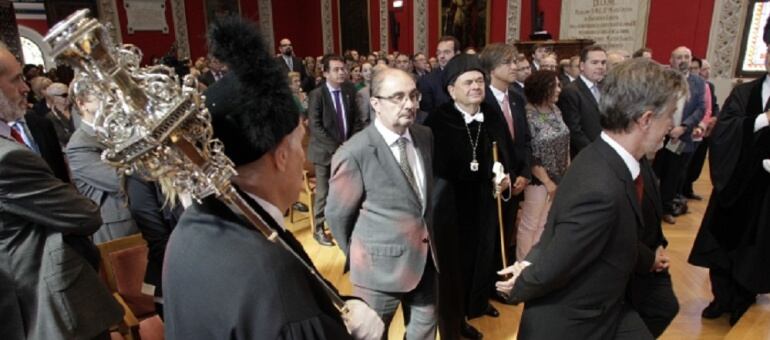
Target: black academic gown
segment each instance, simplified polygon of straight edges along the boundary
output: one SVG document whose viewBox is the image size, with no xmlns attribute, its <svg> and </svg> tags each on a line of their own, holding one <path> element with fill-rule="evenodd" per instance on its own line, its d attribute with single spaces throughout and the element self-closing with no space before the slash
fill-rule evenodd
<svg viewBox="0 0 770 340">
<path fill-rule="evenodd" d="M 425 124 L 432 129 L 434 136 L 434 177 L 447 181 L 454 195 L 454 210 L 457 215 L 456 226 L 442 232 L 457 232 L 460 240 L 459 248 L 454 251 L 444 251 L 445 255 L 456 258 L 439 260 L 440 263 L 458 263 L 460 268 L 463 288 L 456 287 L 465 293 L 465 315 L 469 317 L 481 316 L 487 308 L 496 277 L 496 259 L 500 257 L 498 222 L 492 183 L 492 142 L 496 141 L 500 150 L 510 150 L 506 143 L 504 124 L 496 114 L 485 114 L 484 123 L 472 122 L 468 127 L 474 140 L 481 124 L 481 134 L 479 138 L 476 154 L 479 165 L 478 171 L 471 171 L 472 149 L 465 123 L 460 112 L 454 106 L 452 101 L 441 106 L 428 116 Z M 510 154 L 500 151 L 500 162 L 509 169 Z M 481 112 L 491 112 L 483 102 L 481 106 Z M 447 211 L 435 211 L 435 215 L 443 214 Z"/>
<path fill-rule="evenodd" d="M 253 227 L 242 221 L 220 201 L 210 197 L 199 204 L 194 204 L 186 210 L 171 236 L 167 248 L 163 278 L 163 290 L 165 314 L 165 334 L 169 339 L 351 339 L 339 314 L 322 288 L 296 258 L 278 244 L 269 241 Z M 309 262 L 306 253 L 290 233 L 279 228 L 260 206 L 246 196 L 242 195 L 253 208 L 266 220 L 293 249 Z"/>
<path fill-rule="evenodd" d="M 761 92 L 765 76 L 754 81 L 736 86 L 727 99 L 713 133 L 710 155 L 710 171 L 714 188 L 700 229 L 693 246 L 689 259 L 692 264 L 730 273 L 732 279 L 753 293 L 770 293 L 770 218 L 770 174 L 763 169 L 761 163 L 762 159 L 770 157 L 770 128 L 766 127 L 754 133 L 754 121 L 759 114 L 764 114 Z"/>
</svg>

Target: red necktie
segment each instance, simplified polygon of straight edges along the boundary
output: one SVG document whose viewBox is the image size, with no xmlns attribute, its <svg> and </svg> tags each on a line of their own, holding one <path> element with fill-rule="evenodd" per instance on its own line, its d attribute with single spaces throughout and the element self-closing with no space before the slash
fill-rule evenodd
<svg viewBox="0 0 770 340">
<path fill-rule="evenodd" d="M 515 140 L 515 132 L 513 122 L 513 118 L 510 109 L 510 104 L 508 94 L 506 93 L 503 98 L 502 104 L 503 108 L 502 107 L 503 111 L 508 127 L 509 131 L 513 140 Z"/>
<path fill-rule="evenodd" d="M 10 128 L 11 132 L 11 136 L 19 143 L 25 146 L 26 146 L 26 144 L 23 139 L 21 135 L 19 133 L 15 128 L 12 127 Z"/>
<path fill-rule="evenodd" d="M 637 198 L 641 206 L 643 196 L 644 188 L 644 182 L 643 177 L 640 173 L 634 181 L 637 195 Z"/>
</svg>

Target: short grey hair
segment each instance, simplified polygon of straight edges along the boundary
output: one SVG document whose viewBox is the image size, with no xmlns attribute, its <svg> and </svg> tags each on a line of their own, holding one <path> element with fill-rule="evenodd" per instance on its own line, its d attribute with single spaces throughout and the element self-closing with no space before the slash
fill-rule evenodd
<svg viewBox="0 0 770 340">
<path fill-rule="evenodd" d="M 409 74 L 400 69 L 395 68 L 383 65 L 376 65 L 372 70 L 372 74 L 371 87 L 370 89 L 372 98 L 381 95 L 381 90 L 384 81 L 387 75 L 395 73 L 402 73 L 408 76 Z"/>
<path fill-rule="evenodd" d="M 656 117 L 661 115 L 670 105 L 675 105 L 677 100 L 688 94 L 687 80 L 674 70 L 665 68 L 653 61 L 645 59 L 632 59 L 616 65 L 607 75 L 602 82 L 601 98 L 599 105 L 601 126 L 605 129 L 614 132 L 629 132 L 632 122 L 638 119 L 647 111 L 652 111 Z"/>
</svg>

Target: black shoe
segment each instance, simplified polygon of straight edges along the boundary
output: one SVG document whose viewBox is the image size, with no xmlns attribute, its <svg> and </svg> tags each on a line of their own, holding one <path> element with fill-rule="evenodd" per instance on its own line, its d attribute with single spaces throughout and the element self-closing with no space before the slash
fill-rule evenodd
<svg viewBox="0 0 770 340">
<path fill-rule="evenodd" d="M 493 317 L 499 317 L 500 313 L 499 312 L 495 307 L 490 304 L 489 304 L 484 312 L 485 315 Z"/>
<path fill-rule="evenodd" d="M 299 202 L 297 202 L 292 205 L 292 208 L 297 211 L 305 213 L 309 211 L 307 205 L 304 205 L 306 204 Z"/>
<path fill-rule="evenodd" d="M 703 200 L 703 197 L 697 194 L 693 193 L 688 193 L 683 195 L 688 199 L 699 201 Z"/>
<path fill-rule="evenodd" d="M 461 325 L 460 335 L 463 337 L 468 339 L 479 340 L 483 338 L 483 334 L 474 327 L 467 322 L 468 321 L 463 321 Z"/>
<path fill-rule="evenodd" d="M 322 228 L 320 228 L 313 233 L 313 237 L 320 245 L 325 246 L 330 246 L 328 247 L 334 246 L 334 244 L 331 238 L 326 234 Z"/>
<path fill-rule="evenodd" d="M 495 292 L 491 298 L 499 303 L 509 305 L 516 305 L 512 302 L 509 302 L 505 296 L 504 296 L 499 292 Z"/>
<path fill-rule="evenodd" d="M 727 312 L 720 304 L 715 301 L 712 301 L 702 312 L 702 317 L 708 319 L 714 319 L 719 317 L 725 313 Z"/>
<path fill-rule="evenodd" d="M 730 326 L 734 326 L 740 319 L 745 313 L 748 310 L 749 306 L 744 306 L 746 307 L 739 307 L 730 312 L 730 316 L 729 321 Z"/>
</svg>

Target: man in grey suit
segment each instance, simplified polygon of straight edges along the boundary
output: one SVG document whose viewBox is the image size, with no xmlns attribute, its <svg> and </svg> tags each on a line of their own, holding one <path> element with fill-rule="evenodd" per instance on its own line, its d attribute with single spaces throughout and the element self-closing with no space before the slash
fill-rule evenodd
<svg viewBox="0 0 770 340">
<path fill-rule="evenodd" d="M 602 131 L 597 139 L 586 147 L 575 159 L 557 189 L 542 238 L 525 259 L 498 273 L 502 275 L 513 274 L 510 279 L 496 283 L 498 291 L 509 296 L 509 302 L 525 302 L 518 339 L 653 339 L 651 334 L 636 312 L 625 303 L 627 286 L 637 263 L 638 233 L 643 223 L 640 204 L 645 179 L 640 174 L 640 158 L 662 147 L 664 138 L 672 126 L 677 101 L 687 93 L 687 83 L 676 71 L 665 69 L 655 62 L 643 59 L 635 59 L 615 66 L 604 81 L 600 106 Z"/>
<path fill-rule="evenodd" d="M 346 82 L 347 74 L 345 63 L 341 57 L 334 55 L 326 55 L 323 59 L 323 71 L 326 82 L 310 92 L 308 110 L 310 140 L 307 153 L 308 159 L 314 163 L 316 178 L 315 215 L 314 238 L 319 244 L 333 247 L 333 243 L 324 230 L 324 224 L 325 220 L 324 209 L 326 205 L 330 172 L 330 165 L 332 156 L 340 145 L 364 127 L 364 119 L 356 104 L 356 91 L 352 84 Z"/>
<path fill-rule="evenodd" d="M 26 110 L 26 95 L 29 90 L 23 80 L 21 66 L 4 45 L 0 42 L 0 321 L 0 339 L 89 339 L 100 335 L 105 336 L 108 328 L 119 321 L 123 312 L 100 281 L 92 265 L 98 264 L 98 256 L 85 258 L 96 253 L 94 246 L 86 237 L 96 231 L 101 223 L 97 206 L 56 177 L 43 159 L 26 146 L 18 132 L 11 129 L 8 124 L 22 117 Z"/>
<path fill-rule="evenodd" d="M 332 162 L 332 174 L 326 215 L 335 238 L 349 261 L 350 275 L 355 295 L 363 298 L 381 317 L 387 329 L 399 304 L 403 304 L 406 327 L 406 339 L 435 339 L 437 321 L 436 300 L 434 288 L 437 267 L 434 261 L 435 250 L 432 234 L 432 214 L 430 200 L 432 185 L 432 155 L 433 143 L 431 130 L 415 123 L 420 94 L 410 74 L 398 69 L 389 68 L 376 72 L 373 78 L 371 105 L 376 114 L 376 120 L 360 133 L 354 136 L 335 153 Z"/>
<path fill-rule="evenodd" d="M 93 123 L 94 116 L 99 100 L 96 94 L 91 91 L 92 87 L 87 79 L 80 76 L 73 81 L 72 90 L 73 96 L 82 116 L 82 123 L 71 137 L 65 152 L 70 166 L 73 182 L 80 193 L 89 198 L 100 207 L 103 225 L 93 236 L 94 242 L 98 244 L 118 238 L 134 234 L 140 232 L 135 224 L 128 206 L 128 201 L 124 186 L 124 178 L 117 170 L 102 161 L 101 156 L 105 146 L 98 141 L 94 130 Z"/>
</svg>

